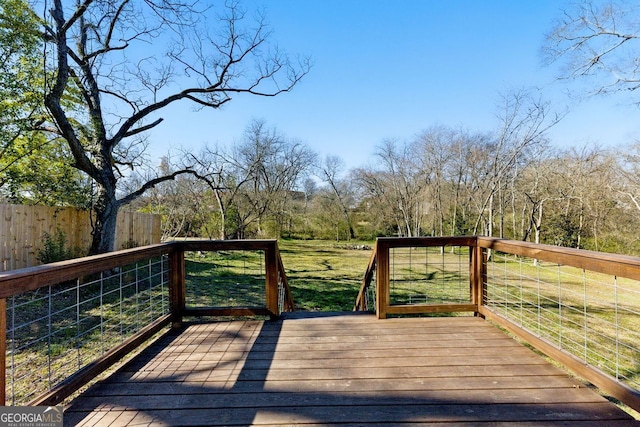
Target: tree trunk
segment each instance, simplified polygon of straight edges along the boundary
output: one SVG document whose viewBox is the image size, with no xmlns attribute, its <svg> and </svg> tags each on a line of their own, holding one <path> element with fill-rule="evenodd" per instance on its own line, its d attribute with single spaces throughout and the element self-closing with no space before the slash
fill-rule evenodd
<svg viewBox="0 0 640 427">
<path fill-rule="evenodd" d="M 540 245 L 541 227 L 543 216 L 543 207 L 544 201 L 540 201 L 538 207 L 538 213 L 537 217 L 535 221 L 535 243 Z"/>
<path fill-rule="evenodd" d="M 457 225 L 458 205 L 458 191 L 456 188 L 456 192 L 454 200 L 453 212 L 451 224 L 451 235 L 454 236 L 458 235 Z"/>
<path fill-rule="evenodd" d="M 537 218 L 535 218 L 532 211 L 532 219 L 534 223 L 535 243 L 540 245 L 541 227 L 543 215 L 543 208 L 544 200 L 541 200 L 537 206 L 538 210 Z M 533 266 L 537 266 L 541 263 L 537 258 L 533 258 Z"/>
<path fill-rule="evenodd" d="M 502 190 L 499 190 L 498 195 L 498 199 L 499 203 L 498 207 L 499 215 L 499 236 L 501 239 L 504 238 L 504 220 L 505 216 L 504 207 L 504 196 Z"/>
<path fill-rule="evenodd" d="M 488 216 L 487 231 L 487 235 L 491 237 L 493 236 L 493 232 L 494 210 L 494 194 L 492 193 L 489 200 L 488 209 L 489 209 Z"/>
<path fill-rule="evenodd" d="M 95 221 L 93 225 L 92 240 L 89 255 L 99 254 L 114 251 L 115 247 L 117 216 L 120 205 L 116 198 L 115 189 L 109 189 L 99 186 L 98 191 L 97 200 L 94 206 Z"/>
<path fill-rule="evenodd" d="M 215 196 L 219 209 L 221 219 L 220 234 L 220 240 L 227 240 L 226 223 L 226 211 L 222 197 L 219 190 L 215 189 L 214 192 Z"/>
</svg>

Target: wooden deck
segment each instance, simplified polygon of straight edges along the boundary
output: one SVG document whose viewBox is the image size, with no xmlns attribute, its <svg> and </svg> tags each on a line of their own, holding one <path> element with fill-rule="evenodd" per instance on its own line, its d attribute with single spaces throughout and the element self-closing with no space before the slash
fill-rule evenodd
<svg viewBox="0 0 640 427">
<path fill-rule="evenodd" d="M 313 316 L 297 316 L 274 322 L 240 321 L 188 325 L 166 335 L 118 371 L 74 400 L 65 412 L 65 425 L 99 426 L 260 425 L 420 425 L 476 425 L 483 423 L 494 425 L 520 423 L 524 425 L 598 425 L 615 426 L 638 425 L 631 417 L 577 380 L 570 377 L 480 318 L 423 318 L 378 320 L 367 314 L 326 314 Z"/>
</svg>

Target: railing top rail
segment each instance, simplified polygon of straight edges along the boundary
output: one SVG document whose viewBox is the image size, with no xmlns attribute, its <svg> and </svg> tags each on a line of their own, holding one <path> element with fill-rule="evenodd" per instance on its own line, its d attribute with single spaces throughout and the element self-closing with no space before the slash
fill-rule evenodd
<svg viewBox="0 0 640 427">
<path fill-rule="evenodd" d="M 0 404 L 5 404 L 7 380 L 2 373 L 10 366 L 11 399 L 42 405 L 57 404 L 170 323 L 179 324 L 184 316 L 227 316 L 264 315 L 276 317 L 283 311 L 295 310 L 276 240 L 231 240 L 217 241 L 188 239 L 124 250 L 0 273 L 0 321 L 11 334 L 8 340 L 4 330 L 0 335 Z M 257 279 L 248 279 L 249 284 L 260 295 L 260 275 L 264 276 L 264 299 L 258 295 L 259 306 L 187 307 L 185 297 L 188 284 L 192 286 L 185 252 L 219 252 L 223 260 L 227 254 L 243 253 L 242 275 L 250 276 L 255 273 Z M 30 387 L 34 377 L 22 374 L 31 364 L 46 365 L 47 356 L 49 361 L 48 373 L 43 376 L 37 371 L 38 378 L 45 378 L 37 389 Z M 62 286 L 49 288 L 38 298 L 4 299 L 57 284 Z M 31 326 L 40 331 L 23 337 L 21 331 Z M 12 358 L 7 366 L 7 344 Z M 227 298 L 215 301 L 226 303 Z M 41 303 L 46 297 L 49 303 Z M 7 321 L 7 311 L 11 316 Z M 49 391 L 41 394 L 49 386 Z"/>
<path fill-rule="evenodd" d="M 123 265 L 152 257 L 170 253 L 175 249 L 171 243 L 161 243 L 147 246 L 74 259 L 15 270 L 0 273 L 0 298 L 5 298 L 53 284 L 75 279 L 82 276 L 119 267 Z"/>
<path fill-rule="evenodd" d="M 410 247 L 433 246 L 476 246 L 476 236 L 455 236 L 451 237 L 381 237 L 377 238 L 376 243 L 379 246 L 394 247 Z"/>
<path fill-rule="evenodd" d="M 277 239 L 260 239 L 238 240 L 216 240 L 194 239 L 187 239 L 185 240 L 177 240 L 170 242 L 174 245 L 180 246 L 182 250 L 191 251 L 203 250 L 204 251 L 227 250 L 262 250 L 271 249 L 277 247 Z"/>
<path fill-rule="evenodd" d="M 574 267 L 582 269 L 636 280 L 640 280 L 640 257 L 629 256 L 548 245 L 478 236 L 477 243 L 479 247 L 536 259 Z"/>
<path fill-rule="evenodd" d="M 260 240 L 208 240 L 190 239 L 188 240 L 179 240 L 136 248 L 123 250 L 97 255 L 9 271 L 0 273 L 0 298 L 5 298 L 53 284 L 75 279 L 82 276 L 119 267 L 123 265 L 180 250 L 194 251 L 201 250 L 268 250 L 277 246 L 276 239 Z"/>
</svg>

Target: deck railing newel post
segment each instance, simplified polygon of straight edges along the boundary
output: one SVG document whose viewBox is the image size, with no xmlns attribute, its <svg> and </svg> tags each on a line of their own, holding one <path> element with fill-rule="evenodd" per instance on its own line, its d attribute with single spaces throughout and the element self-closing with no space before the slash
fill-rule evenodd
<svg viewBox="0 0 640 427">
<path fill-rule="evenodd" d="M 183 313 L 186 307 L 185 292 L 185 266 L 184 245 L 175 243 L 174 250 L 171 251 L 169 255 L 170 277 L 169 290 L 170 306 L 170 310 L 173 318 L 172 323 L 172 327 L 179 327 L 182 322 Z"/>
<path fill-rule="evenodd" d="M 488 251 L 483 248 L 480 248 L 480 255 L 481 253 L 480 262 L 480 290 L 479 299 L 480 297 L 479 305 L 484 305 L 485 301 L 485 297 L 487 293 L 487 265 L 489 258 Z"/>
<path fill-rule="evenodd" d="M 376 278 L 376 311 L 378 319 L 385 319 L 387 315 L 387 310 L 389 303 L 389 245 L 380 240 L 377 241 Z"/>
<path fill-rule="evenodd" d="M 477 280 L 478 298 L 477 302 L 479 311 L 484 306 L 485 302 L 486 291 L 487 281 L 487 266 L 488 258 L 489 254 L 487 249 L 479 246 L 478 244 L 477 249 L 478 267 Z"/>
<path fill-rule="evenodd" d="M 6 406 L 6 354 L 7 344 L 6 339 L 7 321 L 6 317 L 7 313 L 6 306 L 6 298 L 0 298 L 0 359 L 1 357 L 0 366 L 0 378 L 2 382 L 0 392 L 0 406 Z"/>
<path fill-rule="evenodd" d="M 476 307 L 475 312 L 476 317 L 479 313 L 482 305 L 483 285 L 483 276 L 482 272 L 484 263 L 483 262 L 483 248 L 478 245 L 477 240 L 475 245 L 471 247 L 470 278 L 470 282 L 472 302 Z"/>
<path fill-rule="evenodd" d="M 477 282 L 477 244 L 469 247 L 469 281 L 470 291 L 471 303 L 475 305 L 475 309 L 474 314 L 476 316 L 478 315 Z"/>
<path fill-rule="evenodd" d="M 275 318 L 280 315 L 278 305 L 278 276 L 277 259 L 276 246 L 277 242 L 273 241 L 268 244 L 265 249 L 266 282 L 266 308 L 271 313 L 271 317 Z"/>
</svg>

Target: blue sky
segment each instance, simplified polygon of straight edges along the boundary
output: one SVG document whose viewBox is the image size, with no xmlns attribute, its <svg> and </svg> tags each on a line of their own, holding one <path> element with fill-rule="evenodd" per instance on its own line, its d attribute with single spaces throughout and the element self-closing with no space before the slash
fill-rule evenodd
<svg viewBox="0 0 640 427">
<path fill-rule="evenodd" d="M 544 67 L 539 54 L 546 35 L 565 3 L 559 0 L 520 1 L 516 0 L 408 0 L 400 1 L 366 0 L 252 0 L 242 2 L 248 8 L 264 8 L 273 31 L 273 40 L 290 54 L 310 55 L 314 63 L 312 70 L 292 92 L 273 98 L 238 96 L 220 110 L 193 111 L 189 105 L 182 104 L 163 114 L 166 120 L 152 135 L 153 146 L 186 146 L 194 149 L 205 144 L 229 144 L 239 138 L 251 119 L 262 119 L 288 136 L 303 141 L 321 155 L 339 155 L 350 168 L 371 163 L 376 146 L 387 138 L 405 140 L 433 125 L 460 127 L 473 131 L 490 131 L 496 128 L 500 94 L 515 89 L 536 86 L 558 111 L 570 108 L 569 115 L 548 134 L 554 144 L 560 146 L 581 146 L 590 141 L 605 146 L 615 146 L 632 141 L 639 135 L 638 110 L 624 99 L 594 98 L 577 102 L 566 96 L 567 83 L 555 81 L 558 66 Z"/>
</svg>

